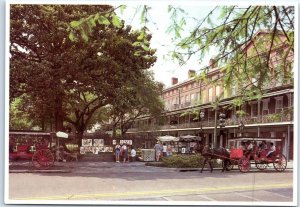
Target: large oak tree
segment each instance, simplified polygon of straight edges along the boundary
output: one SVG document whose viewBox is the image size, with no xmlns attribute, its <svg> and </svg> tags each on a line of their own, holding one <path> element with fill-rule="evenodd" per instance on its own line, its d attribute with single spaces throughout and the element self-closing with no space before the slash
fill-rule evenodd
<svg viewBox="0 0 300 207">
<path fill-rule="evenodd" d="M 64 121 L 73 124 L 80 138 L 90 122 L 94 114 L 102 107 L 113 102 L 118 96 L 118 91 L 125 85 L 133 85 L 142 75 L 144 70 L 148 69 L 157 60 L 154 56 L 155 50 L 150 49 L 150 42 L 151 36 L 142 31 L 145 40 L 143 45 L 135 44 L 141 35 L 141 31 L 132 31 L 130 26 L 124 26 L 121 20 L 115 15 L 111 6 L 51 5 L 11 5 L 10 52 L 10 101 L 17 97 L 24 96 L 32 109 L 31 114 L 38 114 L 42 121 L 52 120 L 55 125 L 55 131 L 62 130 Z M 93 28 L 88 41 L 84 38 L 77 38 L 76 31 L 70 34 L 80 18 L 87 18 L 98 12 L 106 14 L 104 24 L 95 24 L 96 18 L 89 18 Z"/>
</svg>

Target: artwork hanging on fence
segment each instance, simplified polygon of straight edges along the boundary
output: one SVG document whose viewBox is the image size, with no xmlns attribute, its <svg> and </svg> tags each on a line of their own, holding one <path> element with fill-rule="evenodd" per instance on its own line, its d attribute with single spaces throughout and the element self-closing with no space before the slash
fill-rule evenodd
<svg viewBox="0 0 300 207">
<path fill-rule="evenodd" d="M 93 146 L 97 147 L 102 146 L 104 146 L 104 139 L 94 139 L 93 142 Z"/>
<path fill-rule="evenodd" d="M 83 147 L 88 146 L 92 146 L 92 139 L 82 139 L 82 146 L 85 146 Z"/>
<path fill-rule="evenodd" d="M 126 144 L 127 145 L 132 145 L 132 140 L 120 140 L 120 145 Z"/>
</svg>

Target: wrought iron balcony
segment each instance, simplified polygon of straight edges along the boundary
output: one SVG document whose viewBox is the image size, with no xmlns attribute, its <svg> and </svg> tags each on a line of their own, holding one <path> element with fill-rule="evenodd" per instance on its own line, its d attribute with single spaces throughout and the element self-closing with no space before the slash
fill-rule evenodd
<svg viewBox="0 0 300 207">
<path fill-rule="evenodd" d="M 244 124 L 251 124 L 270 123 L 277 123 L 284 122 L 293 121 L 293 109 L 291 108 L 284 108 L 280 113 L 276 113 L 254 117 L 247 116 L 242 118 Z M 144 126 L 137 128 L 132 128 L 128 130 L 128 132 L 145 131 L 159 130 L 178 129 L 199 128 L 201 128 L 200 127 L 202 123 L 202 127 L 214 127 L 214 120 L 210 119 L 211 120 L 205 120 L 201 122 L 197 122 L 185 123 L 170 125 L 171 124 L 161 125 L 154 125 Z M 225 120 L 225 126 L 228 126 L 239 125 L 241 119 L 237 118 L 228 118 L 226 119 Z"/>
</svg>

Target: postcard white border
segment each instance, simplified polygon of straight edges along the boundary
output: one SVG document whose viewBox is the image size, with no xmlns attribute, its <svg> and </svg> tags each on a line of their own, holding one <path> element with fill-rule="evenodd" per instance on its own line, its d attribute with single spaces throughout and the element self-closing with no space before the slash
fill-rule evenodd
<svg viewBox="0 0 300 207">
<path fill-rule="evenodd" d="M 297 205 L 298 187 L 297 179 L 298 181 L 298 132 L 298 98 L 299 81 L 298 72 L 298 40 L 299 36 L 298 29 L 298 16 L 299 18 L 298 9 L 298 2 L 294 1 L 262 1 L 240 2 L 225 0 L 221 1 L 185 1 L 177 0 L 169 1 L 153 0 L 151 1 L 138 1 L 139 5 L 147 4 L 148 5 L 154 4 L 177 5 L 179 6 L 183 4 L 185 5 L 202 6 L 227 5 L 237 5 L 241 6 L 246 5 L 290 5 L 295 7 L 295 44 L 294 65 L 295 69 L 294 74 L 294 125 L 293 129 L 294 147 L 293 174 L 293 202 L 256 202 L 255 205 L 266 206 L 292 206 Z M 74 201 L 56 200 L 54 201 L 50 200 L 44 201 L 10 200 L 8 195 L 9 191 L 9 161 L 8 156 L 5 157 L 4 191 L 5 204 L 82 204 L 89 204 L 93 205 L 106 204 L 116 205 L 120 204 L 131 205 L 230 205 L 234 206 L 241 205 L 253 205 L 252 202 L 190 202 L 186 201 L 182 202 L 180 201 L 176 202 L 170 201 L 165 202 L 159 201 L 160 202 L 152 201 L 147 202 L 135 201 Z M 118 0 L 108 1 L 110 0 L 102 1 L 50 1 L 23 1 L 20 0 L 16 1 L 7 1 L 5 10 L 6 12 L 5 26 L 6 30 L 5 35 L 5 99 L 5 146 L 8 146 L 9 124 L 9 43 L 9 8 L 10 4 L 86 4 L 102 4 L 117 5 L 124 4 L 128 5 L 137 4 L 137 1 L 124 1 Z M 8 155 L 8 147 L 4 147 L 5 154 Z"/>
</svg>

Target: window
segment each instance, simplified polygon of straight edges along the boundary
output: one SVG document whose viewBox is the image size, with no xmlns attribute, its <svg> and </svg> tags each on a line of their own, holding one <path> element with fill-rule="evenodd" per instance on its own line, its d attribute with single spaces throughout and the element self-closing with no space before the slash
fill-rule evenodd
<svg viewBox="0 0 300 207">
<path fill-rule="evenodd" d="M 251 117 L 257 117 L 258 113 L 258 104 L 256 103 L 252 103 L 251 106 Z"/>
<path fill-rule="evenodd" d="M 219 97 L 220 95 L 220 86 L 216 86 L 216 96 Z"/>
<path fill-rule="evenodd" d="M 262 115 L 268 115 L 269 113 L 269 105 L 268 107 L 269 103 L 269 99 L 266 99 L 262 101 Z"/>
<path fill-rule="evenodd" d="M 196 95 L 196 99 L 197 101 L 200 100 L 200 92 L 197 92 Z"/>
<path fill-rule="evenodd" d="M 230 96 L 235 96 L 236 94 L 236 85 L 232 85 L 230 88 Z"/>
<path fill-rule="evenodd" d="M 213 99 L 212 95 L 213 97 L 213 89 L 211 88 L 209 88 L 208 93 L 208 101 L 211 102 L 212 102 Z"/>
<path fill-rule="evenodd" d="M 179 96 L 177 96 L 176 99 L 176 104 L 180 103 L 179 102 Z"/>
<path fill-rule="evenodd" d="M 275 97 L 276 101 L 275 109 L 275 113 L 280 113 L 282 111 L 283 107 L 283 96 L 278 96 L 280 97 Z"/>
<path fill-rule="evenodd" d="M 185 102 L 189 102 L 189 96 L 187 94 L 185 97 Z"/>
<path fill-rule="evenodd" d="M 195 94 L 194 93 L 190 95 L 190 99 L 192 103 L 193 102 L 195 97 Z"/>
</svg>

